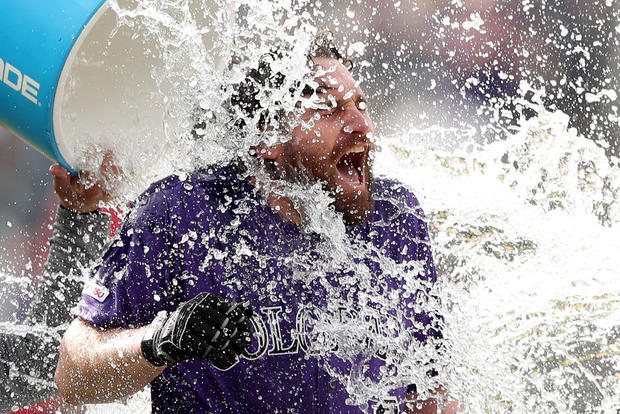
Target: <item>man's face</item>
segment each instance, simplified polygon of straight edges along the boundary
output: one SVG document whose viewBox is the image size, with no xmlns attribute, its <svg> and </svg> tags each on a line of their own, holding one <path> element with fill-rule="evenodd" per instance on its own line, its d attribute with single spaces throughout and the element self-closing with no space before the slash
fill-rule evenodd
<svg viewBox="0 0 620 414">
<path fill-rule="evenodd" d="M 326 190 L 335 196 L 335 208 L 344 214 L 345 220 L 349 223 L 361 222 L 368 217 L 373 207 L 372 192 L 373 184 L 370 155 L 375 146 L 370 142 L 373 131 L 373 125 L 366 108 L 365 96 L 347 69 L 334 59 L 319 58 L 314 61 L 318 64 L 319 74 L 314 81 L 319 85 L 315 90 L 316 96 L 309 95 L 304 98 L 318 98 L 319 108 L 306 108 L 301 117 L 302 123 L 293 130 L 292 139 L 282 145 L 282 150 L 276 161 L 280 172 L 288 179 L 307 179 L 324 182 Z"/>
</svg>

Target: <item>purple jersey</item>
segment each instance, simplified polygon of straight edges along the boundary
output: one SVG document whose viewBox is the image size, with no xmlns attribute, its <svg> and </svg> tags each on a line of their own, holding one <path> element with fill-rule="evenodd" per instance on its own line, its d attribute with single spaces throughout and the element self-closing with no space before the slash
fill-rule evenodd
<svg viewBox="0 0 620 414">
<path fill-rule="evenodd" d="M 227 166 L 197 172 L 183 179 L 170 177 L 154 185 L 146 192 L 126 219 L 120 234 L 94 270 L 80 302 L 74 310 L 75 315 L 100 327 L 139 327 L 150 323 L 160 310 L 172 311 L 201 292 L 211 292 L 232 301 L 248 300 L 256 311 L 252 321 L 255 337 L 238 364 L 226 371 L 219 371 L 203 360 L 194 359 L 170 366 L 151 383 L 153 412 L 256 413 L 260 412 L 361 413 L 360 407 L 346 405 L 347 391 L 323 369 L 325 359 L 312 356 L 311 336 L 306 329 L 314 309 L 325 308 L 333 299 L 332 291 L 346 292 L 348 309 L 340 307 L 342 318 L 360 310 L 353 309 L 364 284 L 355 281 L 350 270 L 330 268 L 326 278 L 311 277 L 317 263 L 325 263 L 324 254 L 317 248 L 321 237 L 306 233 L 282 219 L 247 181 L 240 179 L 235 167 Z M 372 246 L 398 265 L 416 267 L 417 278 L 434 282 L 436 278 L 430 250 L 427 228 L 417 201 L 411 193 L 394 181 L 378 178 L 375 182 L 375 208 L 368 221 L 347 229 L 348 237 L 358 243 Z M 413 323 L 404 323 L 417 341 L 424 341 L 428 335 L 440 336 L 430 317 L 424 313 L 410 316 Z M 389 391 L 393 401 L 402 401 L 407 393 L 405 387 Z M 371 273 L 380 274 L 380 268 L 371 258 L 363 259 Z M 389 279 L 386 294 L 401 287 L 403 280 Z M 398 301 L 406 310 L 414 308 L 406 300 Z M 381 364 L 381 357 L 372 362 L 376 370 Z"/>
</svg>

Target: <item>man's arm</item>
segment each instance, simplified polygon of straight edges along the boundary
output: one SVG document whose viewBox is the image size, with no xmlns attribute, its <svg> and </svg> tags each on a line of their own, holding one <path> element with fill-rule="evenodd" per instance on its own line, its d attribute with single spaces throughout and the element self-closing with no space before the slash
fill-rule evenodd
<svg viewBox="0 0 620 414">
<path fill-rule="evenodd" d="M 132 329 L 100 329 L 78 318 L 72 322 L 61 343 L 60 358 L 55 378 L 62 399 L 69 404 L 110 402 L 130 395 L 143 388 L 164 371 L 166 365 L 194 358 L 203 358 L 219 369 L 226 370 L 236 364 L 240 355 L 251 339 L 251 328 L 249 321 L 253 311 L 248 303 L 232 303 L 212 294 L 204 292 L 183 303 L 172 314 L 160 313 L 148 327 Z"/>
<path fill-rule="evenodd" d="M 56 370 L 55 379 L 60 394 L 64 401 L 71 404 L 110 402 L 130 395 L 143 388 L 164 371 L 165 367 L 157 367 L 148 362 L 142 355 L 140 345 L 147 328 L 102 330 L 78 318 L 71 323 L 61 343 L 59 364 Z"/>
<path fill-rule="evenodd" d="M 459 412 L 459 401 L 450 401 L 447 391 L 442 388 L 439 388 L 434 391 L 434 394 L 440 394 L 442 399 L 446 402 L 440 413 L 438 410 L 438 399 L 432 397 L 425 400 L 419 400 L 418 394 L 414 392 L 407 394 L 407 402 L 405 405 L 405 413 L 410 414 L 455 414 Z"/>
</svg>

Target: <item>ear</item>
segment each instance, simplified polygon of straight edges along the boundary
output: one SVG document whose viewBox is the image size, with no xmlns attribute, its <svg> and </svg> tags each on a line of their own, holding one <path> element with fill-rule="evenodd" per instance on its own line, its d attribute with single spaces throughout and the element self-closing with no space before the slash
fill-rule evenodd
<svg viewBox="0 0 620 414">
<path fill-rule="evenodd" d="M 252 146 L 251 148 L 254 152 L 255 156 L 268 160 L 276 161 L 282 153 L 282 144 L 278 144 L 268 147 L 262 143 L 257 146 Z"/>
</svg>

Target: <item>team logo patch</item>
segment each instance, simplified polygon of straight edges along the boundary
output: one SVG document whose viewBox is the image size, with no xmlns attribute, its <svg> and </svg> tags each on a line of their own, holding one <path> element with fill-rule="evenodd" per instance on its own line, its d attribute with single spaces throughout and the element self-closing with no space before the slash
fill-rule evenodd
<svg viewBox="0 0 620 414">
<path fill-rule="evenodd" d="M 83 293 L 93 298 L 99 302 L 103 302 L 107 298 L 109 294 L 109 290 L 105 287 L 97 284 L 91 281 L 87 281 L 84 287 Z"/>
</svg>

